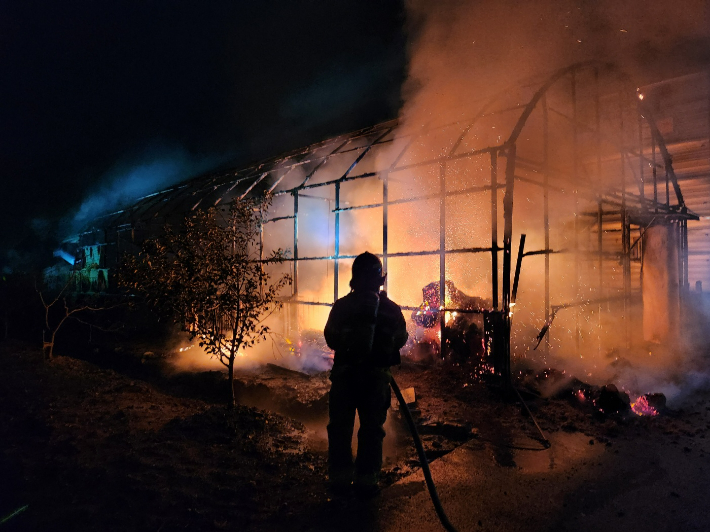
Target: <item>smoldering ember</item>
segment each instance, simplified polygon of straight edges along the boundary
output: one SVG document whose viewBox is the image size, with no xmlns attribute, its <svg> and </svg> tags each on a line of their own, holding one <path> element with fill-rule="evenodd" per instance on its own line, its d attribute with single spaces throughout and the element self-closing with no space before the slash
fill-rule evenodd
<svg viewBox="0 0 710 532">
<path fill-rule="evenodd" d="M 541 60 L 554 36 L 532 53 L 535 32 L 510 21 L 510 47 L 530 54 L 501 64 L 480 54 L 472 58 L 463 47 L 476 39 L 475 25 L 500 15 L 488 2 L 486 12 L 453 2 L 447 15 L 412 1 L 407 15 L 413 23 L 405 100 L 398 117 L 242 166 L 202 173 L 87 218 L 45 254 L 55 260 L 38 278 L 8 270 L 3 278 L 4 340 L 0 345 L 0 475 L 0 530 L 433 530 L 544 531 L 549 530 L 710 531 L 705 499 L 710 489 L 710 338 L 708 334 L 710 270 L 710 77 L 703 3 L 667 22 L 706 47 L 696 58 L 653 33 L 645 20 L 613 31 L 670 51 L 653 61 L 633 61 L 600 45 L 582 53 L 564 50 Z M 332 491 L 328 474 L 329 379 L 334 357 L 322 334 L 334 302 L 350 292 L 354 258 L 366 250 L 380 258 L 385 275 L 382 288 L 403 310 L 408 337 L 393 375 L 378 493 L 367 495 Z M 609 29 L 597 20 L 562 38 L 581 43 Z M 359 419 L 351 440 L 357 454 Z M 479 42 L 495 41 L 487 27 Z"/>
</svg>

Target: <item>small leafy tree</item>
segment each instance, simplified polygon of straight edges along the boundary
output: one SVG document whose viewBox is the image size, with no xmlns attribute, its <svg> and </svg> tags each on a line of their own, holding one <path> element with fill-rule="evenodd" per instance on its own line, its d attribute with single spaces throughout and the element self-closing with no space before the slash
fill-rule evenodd
<svg viewBox="0 0 710 532">
<path fill-rule="evenodd" d="M 118 283 L 162 313 L 166 313 L 189 333 L 191 340 L 199 337 L 201 346 L 227 368 L 231 394 L 230 406 L 235 404 L 234 383 L 234 363 L 240 349 L 247 348 L 265 339 L 271 332 L 264 320 L 283 305 L 277 298 L 282 288 L 291 283 L 291 276 L 286 273 L 273 281 L 268 271 L 268 265 L 284 262 L 286 255 L 280 248 L 263 258 L 260 241 L 261 228 L 270 202 L 267 197 L 263 201 L 245 200 L 233 202 L 227 212 L 215 208 L 190 214 L 178 231 L 167 225 L 162 236 L 146 241 L 138 255 L 125 257 Z"/>
</svg>

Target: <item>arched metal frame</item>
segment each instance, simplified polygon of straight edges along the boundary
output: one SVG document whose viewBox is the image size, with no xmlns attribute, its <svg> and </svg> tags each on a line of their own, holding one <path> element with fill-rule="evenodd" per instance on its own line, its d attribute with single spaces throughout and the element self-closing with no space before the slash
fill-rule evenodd
<svg viewBox="0 0 710 532">
<path fill-rule="evenodd" d="M 119 242 L 121 232 L 139 222 L 160 227 L 165 221 L 186 211 L 228 202 L 258 192 L 269 191 L 275 196 L 292 196 L 293 214 L 272 217 L 269 222 L 293 219 L 293 293 L 286 303 L 290 305 L 333 305 L 328 301 L 299 301 L 299 263 L 306 261 L 334 261 L 333 301 L 339 297 L 339 262 L 355 256 L 341 254 L 341 212 L 382 207 L 382 259 L 386 269 L 389 259 L 396 257 L 439 256 L 439 293 L 445 294 L 447 257 L 456 254 L 488 253 L 491 260 L 491 308 L 478 310 L 498 315 L 505 328 L 502 345 L 495 346 L 501 361 L 496 369 L 507 378 L 510 371 L 510 346 L 511 312 L 518 280 L 511 287 L 514 201 L 516 180 L 542 188 L 544 248 L 526 252 L 521 245 L 518 255 L 518 269 L 524 256 L 545 255 L 544 313 L 548 323 L 554 312 L 550 299 L 550 255 L 559 251 L 550 249 L 549 193 L 553 188 L 553 181 L 566 180 L 574 185 L 575 205 L 580 197 L 596 200 L 598 208 L 595 214 L 598 235 L 599 287 L 603 286 L 603 263 L 605 256 L 602 228 L 608 219 L 619 223 L 622 236 L 622 248 L 624 301 L 628 301 L 631 284 L 631 258 L 645 228 L 661 220 L 676 224 L 680 246 L 679 261 L 682 292 L 688 289 L 687 219 L 698 219 L 686 207 L 662 136 L 649 110 L 638 100 L 638 140 L 635 147 L 627 144 L 629 124 L 624 122 L 623 99 L 629 95 L 619 92 L 620 121 L 618 138 L 604 138 L 600 124 L 600 72 L 613 74 L 628 89 L 629 81 L 607 64 L 588 62 L 565 67 L 536 85 L 537 89 L 527 103 L 496 109 L 504 94 L 499 94 L 483 103 L 473 119 L 466 122 L 446 154 L 416 163 L 400 164 L 415 142 L 423 136 L 457 123 L 425 128 L 401 136 L 397 121 L 392 121 L 313 145 L 238 171 L 201 177 L 146 197 L 132 207 L 96 220 L 93 227 L 105 230 L 105 240 Z M 439 199 L 439 249 L 391 253 L 388 246 L 389 209 L 392 205 Z M 446 249 L 446 199 L 454 196 L 490 192 L 490 246 Z M 308 191 L 323 187 L 333 187 L 334 253 L 328 256 L 304 256 L 299 253 L 299 198 L 308 197 Z M 597 171 L 601 180 L 601 140 L 617 146 L 620 164 L 617 188 L 600 193 L 581 185 L 578 135 L 583 132 L 595 135 Z M 391 175 L 427 165 L 439 165 L 439 192 L 390 200 L 389 183 Z M 481 118 L 514 111 L 521 113 L 510 134 L 502 143 L 460 152 L 464 139 Z M 550 166 L 549 116 L 551 112 L 572 125 L 572 176 L 560 176 L 560 172 Z M 489 183 L 457 190 L 446 190 L 447 166 L 457 160 L 488 155 L 490 163 Z M 347 181 L 379 178 L 382 183 L 382 202 L 349 206 L 341 205 L 341 186 Z M 518 142 L 534 110 L 539 110 L 542 118 L 542 163 L 526 160 L 518 155 Z M 388 167 L 357 174 L 358 165 L 371 150 L 395 140 L 407 140 Z M 578 120 L 578 81 L 579 74 L 592 72 L 594 81 L 595 124 L 591 126 Z M 348 168 L 337 178 L 314 183 L 312 178 L 331 157 L 348 153 L 354 157 Z M 548 98 L 551 88 L 569 82 L 572 112 L 570 117 L 550 106 Z M 297 168 L 308 169 L 303 180 L 292 188 L 278 189 L 279 185 Z M 503 191 L 503 242 L 499 245 L 499 191 Z M 499 179 L 499 160 L 505 157 L 504 180 Z M 627 173 L 634 175 L 637 193 L 631 191 Z M 532 171 L 542 179 L 532 179 L 517 170 Z M 640 236 L 631 242 L 632 225 L 639 230 Z M 634 158 L 640 162 L 637 174 L 629 164 Z M 500 252 L 502 252 L 502 288 L 499 284 Z M 651 167 L 652 181 L 647 183 L 645 172 Z M 665 189 L 665 202 L 659 197 L 659 186 Z M 96 229 L 90 229 L 85 235 L 96 235 Z M 575 210 L 575 226 L 581 213 Z M 447 308 L 443 311 L 472 311 Z M 122 252 L 117 244 L 116 257 Z M 645 197 L 652 192 L 652 201 Z M 444 315 L 441 311 L 442 331 Z"/>
</svg>

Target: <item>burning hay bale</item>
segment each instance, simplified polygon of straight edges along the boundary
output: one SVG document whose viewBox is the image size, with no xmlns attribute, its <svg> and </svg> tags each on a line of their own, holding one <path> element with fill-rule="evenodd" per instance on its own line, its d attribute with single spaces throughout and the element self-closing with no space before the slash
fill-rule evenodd
<svg viewBox="0 0 710 532">
<path fill-rule="evenodd" d="M 446 280 L 444 302 L 441 302 L 439 282 L 432 282 L 422 288 L 423 303 L 411 313 L 411 318 L 417 329 L 415 337 L 417 346 L 415 358 L 432 358 L 442 354 L 441 343 L 443 338 L 445 348 L 443 352 L 450 352 L 456 360 L 464 360 L 481 358 L 485 350 L 484 342 L 483 323 L 480 314 L 464 312 L 477 310 L 490 307 L 490 301 L 474 296 L 469 296 L 457 288 L 452 281 Z M 441 312 L 443 312 L 444 323 L 443 336 L 441 329 Z"/>
<path fill-rule="evenodd" d="M 660 393 L 653 393 L 640 396 L 636 401 L 631 403 L 630 406 L 633 413 L 639 416 L 653 416 L 658 415 L 661 411 L 665 410 L 666 404 L 666 398 L 664 394 Z"/>
<path fill-rule="evenodd" d="M 619 415 L 626 416 L 630 414 L 641 416 L 654 416 L 666 409 L 666 399 L 663 393 L 653 393 L 645 394 L 632 401 L 627 392 L 610 383 L 603 386 L 591 385 L 561 371 L 548 368 L 538 372 L 529 372 L 523 379 L 522 384 L 528 390 L 543 397 L 548 397 L 554 399 L 565 399 L 574 405 L 585 409 L 589 409 L 596 414 L 607 415 Z"/>
</svg>

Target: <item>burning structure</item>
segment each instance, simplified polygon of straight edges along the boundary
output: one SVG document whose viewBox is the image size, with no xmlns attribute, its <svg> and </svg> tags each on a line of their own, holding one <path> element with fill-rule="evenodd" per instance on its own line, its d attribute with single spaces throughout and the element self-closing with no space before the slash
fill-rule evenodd
<svg viewBox="0 0 710 532">
<path fill-rule="evenodd" d="M 395 120 L 340 136 L 241 169 L 202 176 L 142 198 L 131 207 L 97 218 L 73 243 L 91 254 L 73 267 L 93 285 L 110 288 L 113 269 L 123 254 L 137 251 L 142 241 L 161 232 L 165 223 L 177 224 L 189 211 L 227 204 L 250 195 L 270 193 L 275 199 L 262 235 L 264 249 L 288 248 L 292 251 L 287 266 L 294 279 L 280 320 L 288 333 L 322 328 L 333 301 L 348 292 L 349 270 L 355 255 L 366 249 L 380 256 L 388 274 L 386 288 L 393 299 L 412 312 L 420 310 L 422 288 L 434 281 L 438 296 L 436 318 L 442 331 L 449 314 L 483 314 L 486 332 L 486 349 L 500 374 L 509 375 L 511 354 L 524 355 L 533 345 L 540 329 L 541 357 L 569 353 L 595 369 L 613 347 L 672 341 L 681 333 L 679 318 L 690 295 L 690 284 L 710 281 L 705 261 L 710 250 L 693 247 L 704 206 L 697 199 L 707 194 L 709 116 L 706 99 L 692 105 L 681 99 L 673 109 L 682 109 L 693 131 L 683 130 L 661 104 L 671 81 L 640 89 L 610 64 L 586 62 L 523 81 L 475 103 L 476 113 L 443 123 L 399 123 Z M 454 287 L 486 304 L 461 306 Z M 707 94 L 709 80 L 699 74 L 691 82 Z"/>
</svg>

